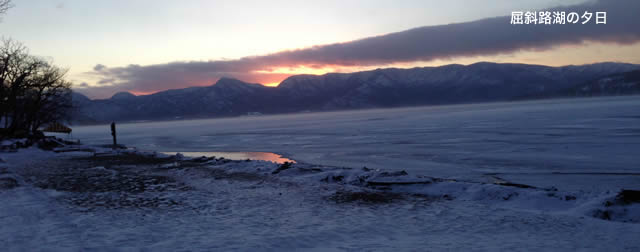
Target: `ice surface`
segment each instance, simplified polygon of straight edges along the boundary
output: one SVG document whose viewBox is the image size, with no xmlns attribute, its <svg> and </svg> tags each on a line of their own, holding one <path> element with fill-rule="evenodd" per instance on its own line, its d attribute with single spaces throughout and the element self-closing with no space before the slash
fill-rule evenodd
<svg viewBox="0 0 640 252">
<path fill-rule="evenodd" d="M 360 168 L 364 166 L 375 169 L 405 170 L 411 173 L 437 177 L 490 181 L 496 178 L 541 187 L 554 187 L 565 190 L 602 191 L 630 188 L 640 189 L 640 100 L 637 96 L 617 97 L 443 106 L 299 114 L 200 120 L 118 124 L 118 139 L 120 143 L 158 151 L 191 152 L 275 152 L 298 161 L 309 163 Z M 74 127 L 73 137 L 95 145 L 111 142 L 108 126 Z"/>
<path fill-rule="evenodd" d="M 161 152 L 274 152 L 296 159 L 297 163 L 285 169 L 279 164 L 265 161 L 236 161 L 205 159 L 203 166 L 182 165 L 191 159 L 186 155 L 152 165 L 125 164 L 106 166 L 89 163 L 79 165 L 67 159 L 92 155 L 82 151 L 55 153 L 32 148 L 0 154 L 0 179 L 15 180 L 19 185 L 0 189 L 0 247 L 9 251 L 58 250 L 292 250 L 311 249 L 322 250 L 588 250 L 601 251 L 640 250 L 640 203 L 627 203 L 616 198 L 621 188 L 640 190 L 640 100 L 635 97 L 607 98 L 465 105 L 166 122 L 118 124 L 119 142 L 148 151 L 144 155 L 171 158 Z M 74 127 L 73 137 L 89 144 L 103 145 L 110 143 L 109 126 Z M 95 191 L 76 190 L 73 183 L 82 184 L 84 178 L 106 184 Z M 137 151 L 132 149 L 114 151 L 103 147 L 90 147 L 106 156 Z M 390 203 L 377 204 L 350 200 L 371 197 L 372 201 L 387 202 L 379 195 L 393 195 Z M 57 172 L 65 178 L 39 187 Z M 140 188 L 137 180 L 152 181 Z"/>
</svg>

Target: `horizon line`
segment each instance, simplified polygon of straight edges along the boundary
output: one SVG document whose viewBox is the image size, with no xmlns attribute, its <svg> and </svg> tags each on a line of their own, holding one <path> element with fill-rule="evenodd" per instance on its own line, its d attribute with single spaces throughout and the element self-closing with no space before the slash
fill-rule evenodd
<svg viewBox="0 0 640 252">
<path fill-rule="evenodd" d="M 329 72 L 321 74 L 293 74 L 287 77 L 283 80 L 277 83 L 266 83 L 248 82 L 234 77 L 224 76 L 217 79 L 211 84 L 198 86 L 198 85 L 181 88 L 169 89 L 161 90 L 153 92 L 135 92 L 124 90 L 116 92 L 111 96 L 106 98 L 90 98 L 81 92 L 77 92 L 72 86 L 72 91 L 83 95 L 91 100 L 107 100 L 118 94 L 127 93 L 137 97 L 152 95 L 163 92 L 174 90 L 179 90 L 202 87 L 209 87 L 217 85 L 220 80 L 227 79 L 236 80 L 247 84 L 260 85 L 267 88 L 277 88 L 284 82 L 290 78 L 296 76 L 323 76 L 331 74 L 350 74 L 375 71 L 379 70 L 396 69 L 407 70 L 412 69 L 437 68 L 449 66 L 469 66 L 483 63 L 487 63 L 505 65 L 516 65 L 539 66 L 554 68 L 559 68 L 577 66 L 575 67 L 581 66 L 612 63 L 613 64 L 626 64 L 640 66 L 640 64 L 636 64 L 627 62 L 613 61 L 605 61 L 580 64 L 573 64 L 557 66 L 538 64 L 534 64 L 511 62 L 502 62 L 480 61 L 467 64 L 456 63 L 446 64 L 435 66 L 425 66 L 405 67 L 407 68 L 399 67 L 375 68 L 367 70 L 350 72 Z"/>
</svg>

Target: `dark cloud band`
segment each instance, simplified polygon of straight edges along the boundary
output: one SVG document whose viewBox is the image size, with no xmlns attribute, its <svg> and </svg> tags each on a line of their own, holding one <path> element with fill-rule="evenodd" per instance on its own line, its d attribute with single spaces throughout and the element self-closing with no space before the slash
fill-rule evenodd
<svg viewBox="0 0 640 252">
<path fill-rule="evenodd" d="M 607 24 L 596 24 L 593 20 L 587 24 L 517 25 L 510 24 L 510 15 L 462 23 L 422 27 L 404 31 L 342 43 L 316 46 L 310 48 L 280 52 L 268 55 L 247 57 L 235 60 L 186 62 L 176 62 L 147 66 L 131 65 L 124 67 L 109 68 L 102 65 L 96 65 L 92 74 L 99 76 L 104 84 L 110 82 L 109 86 L 88 88 L 84 91 L 103 97 L 121 90 L 148 92 L 198 85 L 208 84 L 223 76 L 233 77 L 249 81 L 256 81 L 266 78 L 283 78 L 284 74 L 257 73 L 254 71 L 283 66 L 298 66 L 302 65 L 314 67 L 325 65 L 354 66 L 368 66 L 403 62 L 424 61 L 453 57 L 487 55 L 531 49 L 542 50 L 564 45 L 580 44 L 588 41 L 609 43 L 628 44 L 640 41 L 640 14 L 640 1 L 612 0 L 603 0 L 596 2 L 559 8 L 554 10 L 580 13 L 602 11 L 607 11 Z"/>
</svg>

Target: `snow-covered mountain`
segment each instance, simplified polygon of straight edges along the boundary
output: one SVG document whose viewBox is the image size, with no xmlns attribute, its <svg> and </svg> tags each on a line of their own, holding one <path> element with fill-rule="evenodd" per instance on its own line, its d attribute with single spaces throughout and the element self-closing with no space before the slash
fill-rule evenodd
<svg viewBox="0 0 640 252">
<path fill-rule="evenodd" d="M 504 64 L 482 62 L 470 65 L 452 65 L 404 69 L 391 68 L 351 73 L 331 73 L 323 75 L 295 75 L 286 79 L 277 87 L 266 87 L 259 84 L 246 83 L 236 79 L 222 78 L 212 86 L 169 90 L 149 95 L 137 96 L 125 92 L 117 93 L 111 99 L 91 100 L 79 94 L 74 94 L 74 102 L 77 108 L 74 118 L 78 123 L 96 123 L 100 122 L 211 117 L 244 115 L 250 112 L 259 112 L 264 114 L 367 108 L 498 101 L 518 99 L 525 97 L 546 97 L 559 94 L 575 87 L 612 75 L 638 70 L 640 66 L 626 63 L 600 63 L 587 65 L 555 67 L 520 64 Z"/>
<path fill-rule="evenodd" d="M 640 70 L 635 71 L 620 73 L 606 76 L 559 92 L 559 95 L 564 96 L 592 96 L 615 95 L 627 95 L 640 94 Z"/>
</svg>

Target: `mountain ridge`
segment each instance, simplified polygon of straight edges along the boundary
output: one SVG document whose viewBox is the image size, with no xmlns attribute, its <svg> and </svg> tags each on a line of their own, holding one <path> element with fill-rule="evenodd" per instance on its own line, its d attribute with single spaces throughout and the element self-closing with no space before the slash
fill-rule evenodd
<svg viewBox="0 0 640 252">
<path fill-rule="evenodd" d="M 162 91 L 153 94 L 137 96 L 121 92 L 108 99 L 91 100 L 80 94 L 74 94 L 74 121 L 81 123 L 98 123 L 112 121 L 155 120 L 232 116 L 245 115 L 252 112 L 258 112 L 265 114 L 371 108 L 447 104 L 515 100 L 524 97 L 550 97 L 578 85 L 614 74 L 629 72 L 640 69 L 640 65 L 626 63 L 606 62 L 583 65 L 572 65 L 557 67 L 511 63 L 478 62 L 470 65 L 453 64 L 435 67 L 395 68 L 377 69 L 351 73 L 329 73 L 321 75 L 296 75 L 288 77 L 276 87 L 268 87 L 231 78 L 222 78 L 212 85 Z"/>
</svg>

